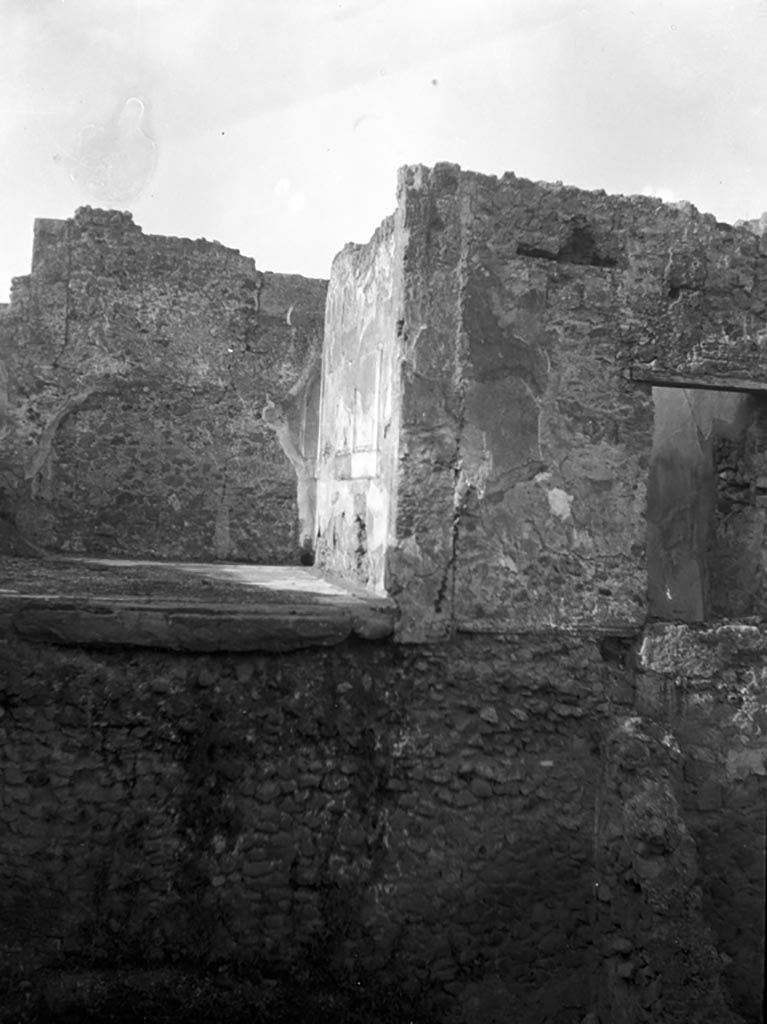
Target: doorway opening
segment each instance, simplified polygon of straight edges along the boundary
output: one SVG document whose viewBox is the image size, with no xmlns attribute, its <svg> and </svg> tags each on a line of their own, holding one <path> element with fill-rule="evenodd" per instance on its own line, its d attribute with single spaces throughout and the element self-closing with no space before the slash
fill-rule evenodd
<svg viewBox="0 0 767 1024">
<path fill-rule="evenodd" d="M 671 387 L 654 387 L 655 423 L 648 489 L 648 610 L 653 618 L 690 622 L 762 614 L 767 607 L 767 399 L 763 393 Z"/>
</svg>

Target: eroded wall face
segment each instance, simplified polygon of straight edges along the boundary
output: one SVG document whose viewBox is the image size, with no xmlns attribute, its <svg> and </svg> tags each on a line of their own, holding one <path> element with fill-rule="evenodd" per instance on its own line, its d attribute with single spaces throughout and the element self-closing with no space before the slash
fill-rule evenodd
<svg viewBox="0 0 767 1024">
<path fill-rule="evenodd" d="M 454 175 L 435 169 L 433 180 L 406 169 L 400 176 L 398 217 L 405 231 L 400 360 L 401 420 L 398 459 L 395 541 L 389 554 L 390 589 L 400 605 L 399 637 L 406 640 L 450 634 L 453 627 L 456 547 L 458 542 L 457 485 L 461 462 L 460 439 L 463 419 L 465 376 L 465 332 L 461 317 L 465 282 L 466 230 L 473 212 L 458 188 Z"/>
<path fill-rule="evenodd" d="M 2 643 L 0 789 L 6 833 L 0 852 L 0 950 L 7 964 L 45 973 L 117 964 L 124 970 L 174 965 L 191 974 L 210 963 L 327 981 L 389 984 L 409 998 L 404 1019 L 554 1021 L 582 1020 L 590 1011 L 605 1020 L 685 1023 L 695 1019 L 730 1024 L 760 1020 L 764 930 L 765 642 L 757 626 L 701 631 L 670 625 L 650 629 L 636 657 L 631 637 L 586 638 L 564 633 L 510 638 L 464 637 L 438 645 L 352 644 L 279 656 L 250 654 L 191 656 L 159 651 L 110 652 Z"/>
<path fill-rule="evenodd" d="M 652 415 L 646 392 L 623 379 L 617 326 L 627 317 L 624 274 L 605 222 L 610 213 L 595 199 L 587 217 L 580 196 L 559 195 L 549 211 L 539 207 L 540 190 L 511 183 L 495 186 L 468 181 L 476 213 L 470 221 L 462 313 L 466 340 L 463 423 L 461 433 L 454 617 L 461 626 L 479 629 L 593 621 L 602 624 L 642 620 L 645 604 L 645 498 Z"/>
<path fill-rule="evenodd" d="M 402 398 L 403 416 L 399 476 L 397 545 L 391 556 L 392 574 L 403 591 L 402 634 L 441 629 L 500 630 L 564 623 L 624 624 L 642 621 L 646 587 L 644 508 L 652 429 L 649 389 L 628 381 L 626 352 L 621 343 L 620 324 L 636 316 L 626 260 L 613 231 L 615 211 L 607 197 L 537 185 L 507 176 L 500 181 L 442 166 L 406 169 L 401 182 L 401 216 L 408 229 L 405 263 Z M 411 537 L 401 510 L 418 510 Z"/>
<path fill-rule="evenodd" d="M 646 222 L 628 243 L 626 250 L 636 283 L 642 288 L 637 307 L 642 313 L 642 320 L 624 325 L 624 333 L 630 348 L 631 376 L 662 385 L 673 383 L 680 386 L 708 381 L 708 386 L 726 388 L 745 387 L 764 382 L 767 369 L 764 352 L 767 339 L 767 241 L 764 221 L 730 227 L 686 204 L 667 205 L 656 202 L 654 212 L 635 198 L 637 212 L 648 210 Z"/>
<path fill-rule="evenodd" d="M 348 246 L 334 260 L 328 294 L 322 373 L 322 401 L 317 469 L 317 565 L 370 588 L 382 592 L 387 584 L 387 554 L 391 539 L 393 501 L 396 496 L 395 461 L 398 439 L 399 410 L 398 325 L 401 298 L 399 294 L 401 231 L 392 218 L 384 223 L 367 246 Z"/>
<path fill-rule="evenodd" d="M 3 649 L 6 740 L 0 765 L 6 838 L 0 851 L 0 950 L 47 965 L 67 959 L 68 964 L 179 965 L 189 970 L 209 962 L 297 972 L 306 979 L 353 977 L 365 985 L 390 981 L 413 1001 L 415 1019 L 463 1020 L 467 1003 L 476 1001 L 487 1020 L 489 999 L 501 1014 L 527 1024 L 550 1019 L 581 1019 L 589 1009 L 601 969 L 592 923 L 594 795 L 600 773 L 593 732 L 609 728 L 608 702 L 628 696 L 617 663 L 603 660 L 595 641 L 564 640 L 555 653 L 536 639 L 510 644 L 471 640 L 439 648 L 357 645 L 276 657 L 251 655 L 188 657 L 159 652 L 116 654 L 11 645 Z"/>
<path fill-rule="evenodd" d="M 760 626 L 733 623 L 704 627 L 657 623 L 647 630 L 639 651 L 636 690 L 638 711 L 665 725 L 667 754 L 679 762 L 684 782 L 679 792 L 681 813 L 697 850 L 697 882 L 702 892 L 702 910 L 716 940 L 729 1005 L 748 1021 L 761 1021 L 764 983 L 765 905 L 765 778 L 767 771 L 767 704 L 764 691 L 767 680 L 767 646 Z M 639 856 L 663 844 L 663 836 L 648 829 Z M 671 930 L 678 920 L 669 912 Z"/>
<path fill-rule="evenodd" d="M 7 377 L 4 428 L 3 516 L 29 543 L 61 552 L 180 558 L 296 562 L 302 552 L 295 468 L 275 428 L 273 409 L 293 400 L 292 391 L 320 348 L 325 282 L 257 273 L 252 260 L 215 243 L 144 235 L 126 214 L 85 209 L 69 221 L 37 221 L 32 274 L 18 284 L 13 302 L 0 321 L 0 357 Z M 294 446 L 306 443 L 306 415 L 294 427 Z M 309 460 L 317 430 L 310 421 Z"/>
<path fill-rule="evenodd" d="M 490 178 L 439 165 L 407 168 L 401 173 L 391 277 L 401 276 L 400 303 L 375 298 L 375 275 L 367 271 L 366 301 L 347 302 L 342 316 L 346 350 L 329 347 L 327 367 L 345 361 L 348 401 L 337 417 L 340 432 L 366 431 L 370 415 L 354 403 L 355 388 L 374 390 L 358 337 L 371 338 L 370 323 L 394 342 L 395 417 L 399 414 L 394 471 L 383 484 L 391 512 L 383 575 L 366 568 L 364 486 L 342 502 L 336 493 L 334 564 L 350 577 L 384 586 L 401 602 L 400 639 L 445 635 L 455 629 L 501 631 L 549 625 L 637 626 L 647 613 L 647 490 L 653 439 L 652 381 L 724 389 L 762 386 L 761 340 L 762 240 L 750 228 L 725 226 L 683 204 L 670 206 L 642 197 L 627 198 L 504 177 Z M 728 545 L 733 524 L 714 510 L 690 510 L 684 532 L 698 548 L 670 589 L 700 592 L 693 619 L 707 608 L 709 524 L 718 514 L 715 576 L 746 570 Z M 662 485 L 655 474 L 654 524 L 680 520 L 661 505 L 696 469 L 686 463 Z M 326 465 L 349 447 L 348 438 L 328 435 Z M 708 467 L 705 480 L 687 480 L 697 494 L 710 491 L 718 470 Z M 333 272 L 351 280 L 358 272 L 349 253 Z M 354 251 L 369 261 L 379 242 Z M 758 511 L 747 529 L 756 537 L 762 520 Z M 383 478 L 378 474 L 368 489 L 376 497 Z M 652 584 L 660 595 L 667 591 L 665 576 Z"/>
</svg>

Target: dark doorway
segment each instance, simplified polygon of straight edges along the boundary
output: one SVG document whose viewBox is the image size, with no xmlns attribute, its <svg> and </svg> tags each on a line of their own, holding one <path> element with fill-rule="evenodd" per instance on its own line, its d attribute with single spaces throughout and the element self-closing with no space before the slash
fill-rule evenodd
<svg viewBox="0 0 767 1024">
<path fill-rule="evenodd" d="M 648 490 L 648 606 L 652 617 L 690 622 L 763 613 L 767 605 L 767 401 L 765 396 L 733 391 L 654 387 L 655 424 Z"/>
</svg>

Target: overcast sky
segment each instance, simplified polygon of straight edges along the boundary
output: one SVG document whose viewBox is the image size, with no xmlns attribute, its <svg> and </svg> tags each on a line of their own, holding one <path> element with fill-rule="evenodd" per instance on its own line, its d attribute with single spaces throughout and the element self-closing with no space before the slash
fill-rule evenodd
<svg viewBox="0 0 767 1024">
<path fill-rule="evenodd" d="M 216 239 L 254 257 L 259 268 L 327 277 L 332 257 L 347 241 L 365 241 L 394 204 L 397 167 L 407 163 L 459 162 L 464 168 L 496 174 L 511 170 L 521 176 L 625 193 L 654 193 L 671 200 L 686 199 L 723 220 L 756 217 L 767 207 L 767 2 L 761 0 L 0 0 L 0 302 L 12 278 L 29 272 L 34 217 L 69 217 L 80 204 L 129 209 L 146 232 Z"/>
</svg>

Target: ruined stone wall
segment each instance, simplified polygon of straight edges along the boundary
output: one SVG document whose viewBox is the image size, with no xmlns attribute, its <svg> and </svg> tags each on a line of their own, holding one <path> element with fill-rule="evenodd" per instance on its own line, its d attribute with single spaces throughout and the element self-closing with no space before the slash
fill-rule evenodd
<svg viewBox="0 0 767 1024">
<path fill-rule="evenodd" d="M 696 845 L 704 914 L 716 937 L 718 951 L 725 966 L 724 979 L 734 1007 L 748 1021 L 761 1019 L 765 936 L 765 776 L 767 772 L 767 702 L 764 685 L 767 672 L 767 651 L 763 629 L 752 623 L 694 627 L 660 623 L 648 629 L 639 652 L 637 683 L 637 710 L 665 726 L 669 740 L 682 756 L 683 785 L 679 789 L 681 814 Z"/>
<path fill-rule="evenodd" d="M 368 537 L 376 537 L 374 560 L 384 565 L 372 579 L 398 600 L 402 613 L 400 633 L 403 638 L 444 635 L 452 609 L 455 491 L 457 467 L 460 370 L 457 347 L 461 330 L 460 228 L 454 197 L 425 196 L 426 214 L 400 182 L 398 210 L 367 246 L 348 248 L 334 264 L 329 289 L 324 377 L 331 380 L 337 363 L 346 368 L 341 385 L 352 434 L 359 416 L 352 396 L 369 386 L 357 370 L 362 337 L 379 348 L 382 367 L 391 367 L 393 381 L 379 405 L 380 456 L 373 483 L 355 487 L 353 513 Z M 324 390 L 321 414 L 317 551 L 319 564 L 369 586 L 368 563 L 355 561 L 356 536 L 349 528 L 349 501 L 338 502 L 344 486 L 334 457 L 337 438 L 332 430 L 338 386 Z M 438 205 L 442 214 L 430 212 L 431 203 Z"/>
<path fill-rule="evenodd" d="M 377 239 L 336 264 L 330 289 L 338 294 L 367 294 L 366 306 L 344 305 L 336 347 L 327 353 L 330 372 L 335 361 L 352 367 L 370 310 L 379 336 L 396 339 L 395 415 L 400 415 L 394 474 L 378 474 L 375 485 L 386 497 L 390 527 L 384 576 L 390 593 L 402 596 L 401 639 L 416 639 L 460 629 L 498 631 L 579 622 L 638 625 L 646 614 L 646 490 L 652 450 L 653 412 L 649 383 L 735 389 L 764 386 L 767 297 L 762 238 L 747 227 L 730 228 L 686 204 L 667 205 L 650 198 L 614 196 L 522 180 L 509 173 L 498 180 L 442 165 L 401 171 L 397 211 L 387 229 L 395 238 L 381 279 L 400 281 L 392 303 L 390 287 L 379 302 L 364 282 L 374 253 L 379 268 L 387 258 Z M 367 579 L 354 560 L 355 538 L 339 525 L 342 517 L 326 485 L 319 510 L 323 529 L 320 558 L 361 582 Z M 364 494 L 357 497 L 356 517 L 366 527 L 377 515 L 365 509 Z M 321 439 L 330 478 L 335 436 L 329 433 Z M 336 312 L 329 312 L 327 331 L 333 337 Z M 347 393 L 359 385 L 347 374 Z"/>
<path fill-rule="evenodd" d="M 9 532 L 13 527 L 40 548 L 76 553 L 272 562 L 298 561 L 314 507 L 302 507 L 300 533 L 295 463 L 314 456 L 316 413 L 297 410 L 295 389 L 316 375 L 324 308 L 325 282 L 256 272 L 253 261 L 216 243 L 144 235 L 128 214 L 83 208 L 69 221 L 37 221 L 31 277 L 18 282 L 9 308 L 0 319 L 0 361 L 3 365 L 3 481 L 2 513 Z M 291 407 L 294 435 L 279 426 L 287 414 L 281 403 Z M 301 499 L 314 502 L 310 489 Z"/>
<path fill-rule="evenodd" d="M 634 674 L 631 638 L 551 634 L 503 641 L 468 637 L 439 647 L 355 644 L 282 656 L 223 655 L 199 657 L 137 651 L 104 653 L 9 644 L 2 650 L 2 807 L 8 831 L 0 856 L 0 955 L 50 972 L 99 964 L 193 970 L 206 964 L 348 984 L 393 985 L 417 1019 L 462 1023 L 499 1015 L 525 1022 L 580 1020 L 590 1010 L 598 1019 L 679 1023 L 760 1020 L 764 923 L 764 702 L 759 695 L 765 653 L 759 629 L 693 633 L 672 625 L 650 631 Z"/>
<path fill-rule="evenodd" d="M 321 565 L 399 600 L 401 640 L 452 636 L 442 644 L 349 644 L 299 654 L 186 656 L 144 651 L 65 650 L 10 641 L 0 650 L 1 801 L 9 839 L 0 847 L 0 955 L 55 972 L 67 965 L 230 965 L 268 974 L 390 983 L 406 1002 L 402 1017 L 446 1022 L 611 1020 L 624 1024 L 759 1021 L 764 986 L 766 647 L 758 621 L 710 627 L 643 625 L 648 611 L 759 615 L 763 601 L 764 410 L 760 399 L 732 393 L 760 374 L 760 239 L 684 208 L 441 168 L 404 171 L 397 211 L 367 246 L 346 248 L 334 265 L 329 295 L 318 469 L 318 550 Z M 318 376 L 313 317 L 291 302 L 292 289 L 323 285 L 267 274 L 260 289 L 248 260 L 207 244 L 163 240 L 148 287 L 167 289 L 144 310 L 118 281 L 146 240 L 123 215 L 86 213 L 64 226 L 42 222 L 32 277 L 18 282 L 10 309 L 1 313 L 7 393 L 0 389 L 10 454 L 1 468 L 7 510 L 38 540 L 79 535 L 75 481 L 93 503 L 131 470 L 136 459 L 104 455 L 137 435 L 148 467 L 159 445 L 195 456 L 226 440 L 236 493 L 252 484 L 246 456 L 298 476 L 298 515 L 309 522 Z M 203 514 L 218 461 L 197 488 L 165 474 L 150 495 L 196 495 L 197 543 L 241 557 L 236 497 Z M 726 393 L 716 400 L 677 389 L 667 412 L 652 383 L 709 385 Z M 647 603 L 647 479 L 660 568 Z M 180 279 L 197 282 L 192 295 L 174 289 L 179 247 L 190 247 Z M 227 263 L 217 292 L 196 260 Z M 221 315 L 228 326 L 226 352 L 208 344 Z M 276 504 L 254 504 L 248 522 L 267 522 Z M 678 565 L 663 566 L 681 528 Z M 142 516 L 113 513 L 129 533 Z M 141 330 L 178 300 L 178 313 Z"/>
<path fill-rule="evenodd" d="M 746 994 L 746 1020 L 759 1020 L 759 967 L 749 943 L 760 938 L 757 932 L 744 933 L 739 968 L 755 969 L 745 989 L 737 992 L 722 983 L 723 958 L 716 935 L 701 908 L 701 861 L 683 809 L 683 752 L 666 724 L 632 714 L 616 721 L 614 729 L 602 744 L 602 781 L 599 788 L 595 828 L 597 877 L 597 940 L 605 958 L 596 1005 L 599 1021 L 735 1024 L 743 1019 L 732 1007 Z"/>
<path fill-rule="evenodd" d="M 650 392 L 627 382 L 618 326 L 625 318 L 627 301 L 637 297 L 619 273 L 611 201 L 573 190 L 550 189 L 507 176 L 501 182 L 443 165 L 431 171 L 409 168 L 401 174 L 393 273 L 402 272 L 401 300 L 394 312 L 399 348 L 400 427 L 391 500 L 393 527 L 388 556 L 387 585 L 402 604 L 401 638 L 438 635 L 456 627 L 475 630 L 526 628 L 544 623 L 642 621 L 646 589 L 644 502 L 652 432 Z M 355 268 L 339 263 L 334 275 L 355 275 Z"/>
<path fill-rule="evenodd" d="M 440 1021 L 463 1021 L 463 1003 L 491 992 L 519 1022 L 579 1019 L 587 1010 L 600 968 L 594 945 L 593 821 L 599 735 L 630 690 L 620 689 L 620 667 L 592 641 L 561 639 L 491 644 L 467 641 L 441 649 L 353 646 L 282 656 L 187 657 L 139 652 L 98 653 L 14 646 L 2 650 L 2 807 L 8 832 L 0 853 L 1 950 L 22 949 L 38 965 L 106 963 L 139 965 L 229 963 L 334 971 L 361 979 L 388 978 Z"/>
<path fill-rule="evenodd" d="M 646 598 L 645 501 L 653 413 L 646 389 L 632 386 L 625 378 L 621 326 L 636 319 L 630 304 L 642 298 L 642 282 L 627 282 L 627 259 L 620 246 L 631 244 L 630 225 L 620 224 L 621 200 L 574 190 L 545 187 L 507 177 L 499 180 L 465 176 L 428 185 L 441 191 L 456 188 L 466 209 L 462 326 L 466 336 L 458 443 L 460 463 L 457 492 L 454 617 L 461 627 L 477 630 L 534 626 L 543 622 L 635 622 L 643 619 Z M 642 213 L 625 201 L 626 212 L 642 224 Z"/>
</svg>

